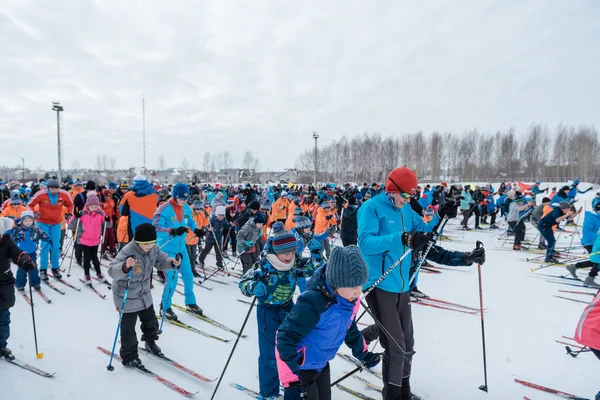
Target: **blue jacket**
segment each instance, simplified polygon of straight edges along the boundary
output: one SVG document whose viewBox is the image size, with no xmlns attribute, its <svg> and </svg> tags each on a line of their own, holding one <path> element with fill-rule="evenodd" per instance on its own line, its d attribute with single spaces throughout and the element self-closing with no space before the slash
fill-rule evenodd
<svg viewBox="0 0 600 400">
<path fill-rule="evenodd" d="M 298 278 L 312 276 L 313 272 L 321 266 L 324 261 L 318 256 L 311 254 L 312 258 L 304 258 L 296 256 L 293 267 L 286 271 L 281 271 L 276 269 L 268 259 L 277 256 L 268 250 L 267 256 L 258 261 L 255 265 L 253 269 L 248 270 L 242 277 L 239 283 L 239 287 L 243 295 L 250 297 L 255 295 L 254 291 L 256 283 L 260 281 L 267 286 L 267 292 L 265 296 L 257 297 L 259 305 L 276 306 L 282 306 L 293 300 Z"/>
<path fill-rule="evenodd" d="M 600 203 L 600 197 L 594 197 L 594 199 L 592 201 L 592 209 L 596 209 L 595 208 L 598 203 Z"/>
<path fill-rule="evenodd" d="M 369 268 L 369 279 L 363 288 L 368 289 L 386 270 L 402 256 L 409 248 L 403 245 L 401 238 L 403 232 L 409 232 L 414 230 L 430 232 L 441 221 L 437 213 L 428 224 L 407 204 L 400 209 L 396 208 L 392 202 L 384 192 L 364 204 L 358 211 L 358 243 L 361 253 Z M 379 284 L 378 288 L 393 293 L 402 293 L 410 290 L 409 284 L 411 261 L 411 256 L 406 256 L 398 267 L 394 270 Z"/>
<path fill-rule="evenodd" d="M 503 206 L 507 197 L 507 194 L 502 194 L 496 201 L 496 206 L 500 208 Z"/>
<path fill-rule="evenodd" d="M 570 198 L 566 198 L 559 195 L 558 192 L 552 197 L 551 201 L 551 205 L 554 205 L 555 203 L 559 203 L 563 201 L 568 201 L 566 202 L 572 203 L 572 199 Z"/>
<path fill-rule="evenodd" d="M 171 256 L 179 252 L 186 254 L 186 234 L 175 238 L 169 234 L 170 230 L 183 226 L 188 228 L 193 232 L 197 227 L 193 217 L 193 213 L 188 204 L 184 204 L 182 212 L 182 221 L 179 220 L 171 203 L 167 201 L 160 206 L 157 210 L 154 217 L 153 222 L 157 232 L 157 244 L 161 246 L 161 250 Z"/>
<path fill-rule="evenodd" d="M 291 372 L 296 374 L 301 370 L 315 370 L 320 371 L 333 359 L 344 341 L 351 349 L 354 356 L 358 357 L 368 349 L 361 333 L 358 329 L 354 319 L 360 305 L 361 300 L 357 299 L 352 303 L 336 294 L 325 279 L 326 264 L 318 270 L 308 282 L 307 291 L 298 298 L 297 302 L 280 327 L 277 334 L 277 349 L 280 360 L 286 363 Z"/>
<path fill-rule="evenodd" d="M 556 220 L 564 215 L 563 211 L 558 207 L 556 207 L 549 213 L 544 217 L 542 218 L 538 224 L 538 229 L 546 229 L 558 224 Z"/>
<path fill-rule="evenodd" d="M 223 243 L 224 235 L 223 236 L 224 229 L 227 233 L 231 228 L 231 224 L 224 217 L 220 222 L 215 214 L 209 220 L 210 225 L 212 228 L 212 232 L 206 232 L 206 244 L 214 244 L 218 242 L 220 247 Z M 217 242 L 214 240 L 216 236 Z"/>
<path fill-rule="evenodd" d="M 592 254 L 593 253 L 600 253 L 600 234 L 598 234 L 598 235 L 593 246 Z M 590 257 L 590 261 L 597 264 L 600 264 L 600 254 L 595 254 Z"/>
<path fill-rule="evenodd" d="M 28 228 L 23 225 L 22 222 L 17 222 L 12 231 L 12 238 L 16 245 L 24 252 L 29 254 L 37 252 L 38 240 L 49 241 L 49 236 L 39 227 L 34 223 Z"/>
<path fill-rule="evenodd" d="M 586 211 L 583 226 L 583 234 L 581 240 L 581 244 L 584 246 L 591 245 L 593 246 L 599 234 L 600 228 L 600 214 L 592 211 Z"/>
<path fill-rule="evenodd" d="M 421 197 L 418 201 L 420 205 L 424 208 L 428 208 L 426 207 L 433 203 L 433 196 L 431 190 L 424 190 Z"/>
<path fill-rule="evenodd" d="M 487 204 L 487 212 L 489 213 L 495 211 L 497 207 L 496 208 L 496 203 L 494 200 L 494 196 L 490 194 L 491 195 L 486 196 Z"/>
</svg>

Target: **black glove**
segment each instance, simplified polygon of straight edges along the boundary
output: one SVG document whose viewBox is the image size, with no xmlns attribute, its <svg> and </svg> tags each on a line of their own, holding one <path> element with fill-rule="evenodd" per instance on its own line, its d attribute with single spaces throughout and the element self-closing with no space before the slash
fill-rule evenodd
<svg viewBox="0 0 600 400">
<path fill-rule="evenodd" d="M 65 219 L 68 221 L 72 216 L 72 214 L 68 213 L 65 214 Z"/>
<path fill-rule="evenodd" d="M 194 234 L 199 238 L 201 238 L 205 236 L 205 232 L 202 230 L 198 228 L 197 228 L 194 230 Z"/>
<path fill-rule="evenodd" d="M 19 256 L 18 263 L 19 267 L 25 271 L 26 272 L 27 272 L 35 268 L 35 265 L 29 256 L 29 255 L 23 253 Z"/>
<path fill-rule="evenodd" d="M 181 236 L 187 233 L 187 227 L 181 226 L 170 230 L 170 235 L 173 236 Z"/>
<path fill-rule="evenodd" d="M 106 214 L 104 219 L 107 223 L 108 222 L 110 221 L 110 217 L 107 215 Z"/>
<path fill-rule="evenodd" d="M 468 252 L 464 253 L 464 257 L 465 263 L 466 263 L 470 265 L 474 263 L 480 264 L 484 264 L 485 262 L 485 251 L 483 247 L 482 247 L 474 249 L 472 252 Z"/>
<path fill-rule="evenodd" d="M 455 218 L 457 215 L 457 210 L 458 206 L 454 200 L 447 200 L 445 204 L 439 207 L 438 212 L 438 216 L 443 219 L 446 215 L 449 218 Z"/>
<path fill-rule="evenodd" d="M 433 233 L 429 232 L 422 232 L 412 231 L 410 232 L 404 232 L 402 235 L 402 243 L 407 246 L 414 250 L 419 250 L 425 246 L 431 241 L 433 237 Z"/>
<path fill-rule="evenodd" d="M 380 361 L 382 355 L 379 353 L 367 352 L 365 352 L 360 355 L 357 358 L 364 364 L 366 368 L 370 369 L 375 367 Z"/>
<path fill-rule="evenodd" d="M 326 221 L 327 219 L 328 221 L 332 219 L 330 218 L 334 217 L 331 215 L 327 215 L 326 217 Z"/>
</svg>

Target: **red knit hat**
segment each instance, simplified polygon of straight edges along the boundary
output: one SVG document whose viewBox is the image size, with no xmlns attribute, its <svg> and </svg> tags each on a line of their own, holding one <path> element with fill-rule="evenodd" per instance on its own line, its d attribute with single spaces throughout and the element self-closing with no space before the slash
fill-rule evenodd
<svg viewBox="0 0 600 400">
<path fill-rule="evenodd" d="M 417 182 L 417 178 L 415 172 L 407 167 L 403 166 L 395 169 L 390 172 L 386 180 L 385 190 L 389 193 L 406 193 L 413 194 L 416 192 Z"/>
</svg>

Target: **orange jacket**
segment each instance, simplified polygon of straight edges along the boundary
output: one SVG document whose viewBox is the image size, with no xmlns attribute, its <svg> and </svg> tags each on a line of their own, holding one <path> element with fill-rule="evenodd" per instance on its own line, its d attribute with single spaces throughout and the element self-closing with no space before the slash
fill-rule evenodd
<svg viewBox="0 0 600 400">
<path fill-rule="evenodd" d="M 317 235 L 321 234 L 331 227 L 336 225 L 336 221 L 334 215 L 332 211 L 328 211 L 320 207 L 319 206 L 316 213 L 314 234 Z M 331 218 L 327 219 L 328 216 L 331 216 Z"/>
<path fill-rule="evenodd" d="M 67 193 L 71 198 L 73 202 L 75 198 L 79 193 L 83 193 L 84 192 L 84 188 L 83 187 L 79 187 L 79 190 L 77 186 L 73 186 L 72 189 L 70 189 Z"/>
<path fill-rule="evenodd" d="M 73 203 L 67 192 L 61 189 L 58 189 L 58 199 L 56 204 L 52 205 L 48 196 L 49 192 L 45 190 L 37 192 L 32 198 L 28 204 L 31 209 L 39 205 L 38 211 L 40 215 L 37 219 L 38 222 L 51 225 L 60 224 L 62 220 L 63 207 L 66 207 L 67 213 L 71 214 L 73 211 Z"/>
<path fill-rule="evenodd" d="M 296 207 L 297 207 L 295 203 L 291 202 L 288 209 L 288 214 L 287 219 L 284 226 L 286 230 L 292 230 L 295 226 L 295 222 L 293 221 L 294 217 L 294 211 Z"/>
<path fill-rule="evenodd" d="M 130 241 L 128 233 L 128 217 L 126 216 L 121 216 L 119 219 L 118 223 L 117 232 L 117 242 L 122 243 L 127 243 Z"/>
<path fill-rule="evenodd" d="M 273 204 L 271 214 L 274 220 L 286 219 L 287 217 L 287 213 L 289 205 L 289 201 L 285 198 L 280 197 L 277 201 Z"/>
<path fill-rule="evenodd" d="M 205 215 L 203 211 L 199 212 L 193 211 L 192 215 L 195 222 L 198 228 L 201 229 L 209 226 L 209 222 Z M 193 231 L 189 230 L 186 237 L 186 245 L 197 245 L 199 239 Z"/>
<path fill-rule="evenodd" d="M 268 238 L 267 235 L 268 229 L 270 233 L 270 229 L 271 228 L 267 228 L 271 225 L 271 223 L 273 220 L 271 216 L 267 214 L 267 223 L 263 225 L 261 237 L 260 238 L 265 242 L 266 242 Z"/>
<path fill-rule="evenodd" d="M 28 210 L 27 209 L 27 208 L 21 204 L 16 204 L 18 205 L 10 205 L 3 210 L 0 214 L 0 216 L 10 218 L 14 220 L 20 218 L 21 213 Z"/>
<path fill-rule="evenodd" d="M 553 208 L 550 206 L 548 205 L 543 207 L 543 211 L 542 218 L 546 216 L 548 214 L 553 211 Z M 556 233 L 557 224 L 552 227 L 553 232 Z"/>
<path fill-rule="evenodd" d="M 102 209 L 106 215 L 110 217 L 112 221 L 112 219 L 115 214 L 115 200 L 111 197 L 104 197 L 106 198 L 106 202 L 102 203 L 101 204 Z"/>
</svg>

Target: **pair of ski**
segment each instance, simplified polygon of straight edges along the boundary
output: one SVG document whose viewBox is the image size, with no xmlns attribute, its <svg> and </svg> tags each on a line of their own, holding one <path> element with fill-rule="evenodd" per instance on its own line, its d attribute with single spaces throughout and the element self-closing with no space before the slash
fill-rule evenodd
<svg viewBox="0 0 600 400">
<path fill-rule="evenodd" d="M 205 315 L 200 315 L 191 311 L 186 308 L 176 304 L 172 304 L 172 308 L 173 307 L 188 314 L 192 315 L 199 319 L 227 332 L 231 333 L 237 336 L 239 332 L 226 326 L 223 324 Z M 242 338 L 247 338 L 247 335 L 241 335 Z"/>
<path fill-rule="evenodd" d="M 180 394 L 186 397 L 194 397 L 198 392 L 192 393 L 169 381 L 157 374 L 149 370 L 142 365 L 135 367 L 137 371 L 157 381 Z M 142 348 L 139 349 L 142 350 L 147 354 L 161 361 L 204 382 L 212 382 L 216 379 L 209 379 L 197 373 L 166 357 L 157 356 L 150 352 Z M 98 346 L 97 348 L 106 355 L 110 356 L 112 352 L 102 347 Z M 114 358 L 119 361 L 123 361 L 118 354 L 114 354 Z"/>
<path fill-rule="evenodd" d="M 466 306 L 456 303 L 446 301 L 429 297 L 417 297 L 413 304 L 417 304 L 434 308 L 457 312 L 473 315 L 479 313 L 480 309 Z"/>
<path fill-rule="evenodd" d="M 38 293 L 41 298 L 47 303 L 51 303 L 51 299 L 50 299 L 40 290 L 34 289 L 33 291 Z M 18 290 L 18 292 L 22 295 L 25 300 L 30 306 L 32 305 L 32 301 L 28 294 L 24 291 Z"/>
<path fill-rule="evenodd" d="M 247 394 L 251 397 L 257 400 L 263 400 L 264 398 L 257 392 L 244 386 L 237 383 L 230 383 L 230 386 L 242 392 Z M 373 398 L 365 395 L 361 393 L 340 384 L 336 384 L 337 388 L 356 397 L 360 399 L 367 400 L 376 400 Z"/>
<path fill-rule="evenodd" d="M 563 340 L 555 340 L 556 343 L 562 344 L 567 346 L 574 347 L 579 349 L 583 349 L 585 347 L 580 345 L 574 340 L 576 339 L 573 338 L 568 336 L 562 335 L 561 338 L 567 340 L 571 342 L 567 342 Z"/>
<path fill-rule="evenodd" d="M 12 364 L 29 371 L 43 377 L 49 378 L 54 376 L 56 374 L 54 373 L 49 373 L 32 366 L 18 359 L 11 360 L 6 358 L 5 359 L 6 361 Z"/>
<path fill-rule="evenodd" d="M 227 343 L 232 340 L 222 338 L 208 333 L 198 329 L 194 327 L 177 320 L 173 320 L 166 318 L 164 319 L 171 324 L 187 330 L 191 332 L 196 333 L 202 336 L 222 342 Z M 157 318 L 160 320 L 162 317 L 157 314 Z"/>
<path fill-rule="evenodd" d="M 101 293 L 95 288 L 93 287 L 91 283 L 87 284 L 84 280 L 80 279 L 78 280 L 91 290 L 102 299 L 106 299 L 106 295 Z"/>
<path fill-rule="evenodd" d="M 586 398 L 578 396 L 540 385 L 514 378 L 516 382 L 527 387 L 555 395 L 561 397 L 565 399 L 578 400 L 591 400 Z"/>
</svg>

